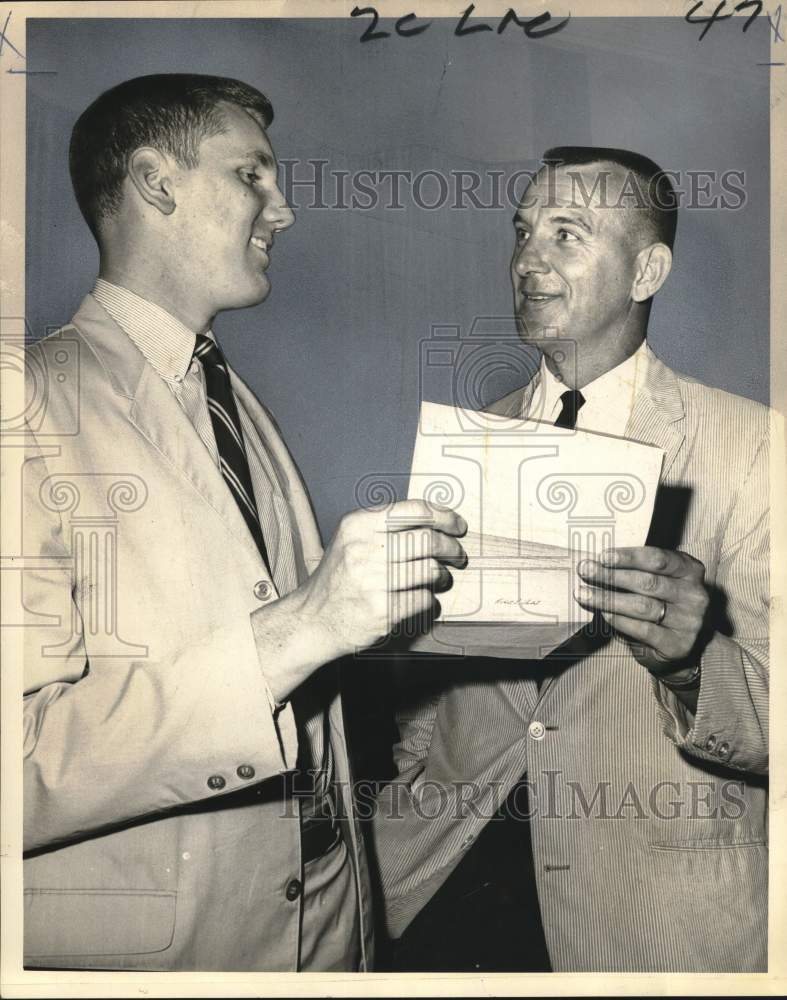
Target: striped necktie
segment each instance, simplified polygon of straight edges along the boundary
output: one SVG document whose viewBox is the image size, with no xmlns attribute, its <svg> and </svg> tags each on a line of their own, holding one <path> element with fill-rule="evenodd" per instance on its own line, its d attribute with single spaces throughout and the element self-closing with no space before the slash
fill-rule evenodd
<svg viewBox="0 0 787 1000">
<path fill-rule="evenodd" d="M 224 356 L 216 343 L 205 335 L 197 334 L 194 355 L 202 363 L 207 393 L 207 400 L 223 477 L 233 495 L 259 550 L 266 568 L 270 573 L 270 567 L 254 496 L 251 478 L 238 413 Z"/>
</svg>

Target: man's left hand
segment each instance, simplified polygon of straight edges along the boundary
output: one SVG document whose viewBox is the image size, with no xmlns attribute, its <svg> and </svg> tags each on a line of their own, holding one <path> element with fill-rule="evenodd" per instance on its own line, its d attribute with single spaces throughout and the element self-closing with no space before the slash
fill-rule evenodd
<svg viewBox="0 0 787 1000">
<path fill-rule="evenodd" d="M 576 591 L 576 599 L 586 609 L 599 612 L 614 629 L 630 640 L 634 657 L 656 676 L 669 675 L 695 665 L 687 660 L 694 650 L 702 630 L 710 598 L 704 584 L 705 566 L 684 552 L 646 546 L 606 550 L 598 560 L 588 559 L 579 563 L 578 572 L 583 583 Z"/>
</svg>

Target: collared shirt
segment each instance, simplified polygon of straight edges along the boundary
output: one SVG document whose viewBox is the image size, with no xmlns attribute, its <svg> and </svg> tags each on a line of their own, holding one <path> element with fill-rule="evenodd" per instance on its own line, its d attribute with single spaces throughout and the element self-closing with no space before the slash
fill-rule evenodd
<svg viewBox="0 0 787 1000">
<path fill-rule="evenodd" d="M 576 425 L 577 429 L 622 437 L 633 408 L 635 399 L 646 379 L 648 362 L 648 347 L 644 339 L 637 350 L 619 365 L 603 374 L 580 389 L 586 401 L 578 411 Z M 529 410 L 530 417 L 547 422 L 554 423 L 562 410 L 561 395 L 569 388 L 553 374 L 542 357 L 538 383 Z"/>
<path fill-rule="evenodd" d="M 120 286 L 98 277 L 92 294 L 118 325 L 129 337 L 170 389 L 192 424 L 215 464 L 219 467 L 219 457 L 209 410 L 202 365 L 193 355 L 197 335 L 161 307 Z M 297 586 L 297 574 L 291 526 L 286 513 L 271 502 L 271 497 L 278 489 L 274 465 L 267 448 L 240 399 L 235 397 L 244 440 L 259 442 L 263 447 L 247 448 L 247 456 L 254 493 L 273 578 L 280 595 L 284 596 Z M 332 759 L 328 734 L 328 724 L 317 682 L 313 694 L 306 690 L 303 697 L 293 701 L 303 754 L 302 766 L 317 771 L 315 794 L 321 795 L 332 771 Z M 272 711 L 276 711 L 276 701 L 262 676 Z M 215 341 L 212 330 L 205 334 Z"/>
<path fill-rule="evenodd" d="M 197 335 L 164 309 L 126 289 L 98 277 L 92 294 L 131 339 L 170 389 L 194 427 L 216 466 L 220 468 L 218 452 L 208 406 L 202 365 L 193 355 Z M 247 458 L 264 538 L 270 561 L 271 574 L 280 594 L 286 594 L 297 585 L 297 577 L 294 553 L 289 532 L 289 525 L 269 501 L 270 496 L 278 489 L 273 465 L 263 447 L 260 460 L 253 449 L 247 449 Z M 243 435 L 246 440 L 258 437 L 248 414 L 240 401 L 235 398 Z M 215 341 L 212 330 L 205 334 Z"/>
</svg>

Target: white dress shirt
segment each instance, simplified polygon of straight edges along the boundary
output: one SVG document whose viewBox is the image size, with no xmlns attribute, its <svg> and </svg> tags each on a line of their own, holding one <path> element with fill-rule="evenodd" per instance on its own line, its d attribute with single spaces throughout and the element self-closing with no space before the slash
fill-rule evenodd
<svg viewBox="0 0 787 1000">
<path fill-rule="evenodd" d="M 645 383 L 649 354 L 647 343 L 643 340 L 638 349 L 623 362 L 580 389 L 585 401 L 577 413 L 576 429 L 622 437 L 633 408 L 637 393 Z M 562 409 L 561 396 L 569 388 L 551 372 L 542 355 L 538 384 L 533 395 L 529 410 L 529 417 L 554 424 Z"/>
</svg>

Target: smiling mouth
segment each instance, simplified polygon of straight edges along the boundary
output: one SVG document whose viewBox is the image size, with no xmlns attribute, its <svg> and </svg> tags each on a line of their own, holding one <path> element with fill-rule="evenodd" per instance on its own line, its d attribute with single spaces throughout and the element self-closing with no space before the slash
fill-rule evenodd
<svg viewBox="0 0 787 1000">
<path fill-rule="evenodd" d="M 271 244 L 261 237 L 253 236 L 249 241 L 252 246 L 263 254 L 264 258 L 262 262 L 263 267 L 267 268 L 271 248 Z"/>
<path fill-rule="evenodd" d="M 520 297 L 522 304 L 535 307 L 543 306 L 553 301 L 560 296 L 554 294 L 530 292 L 520 292 Z"/>
</svg>

